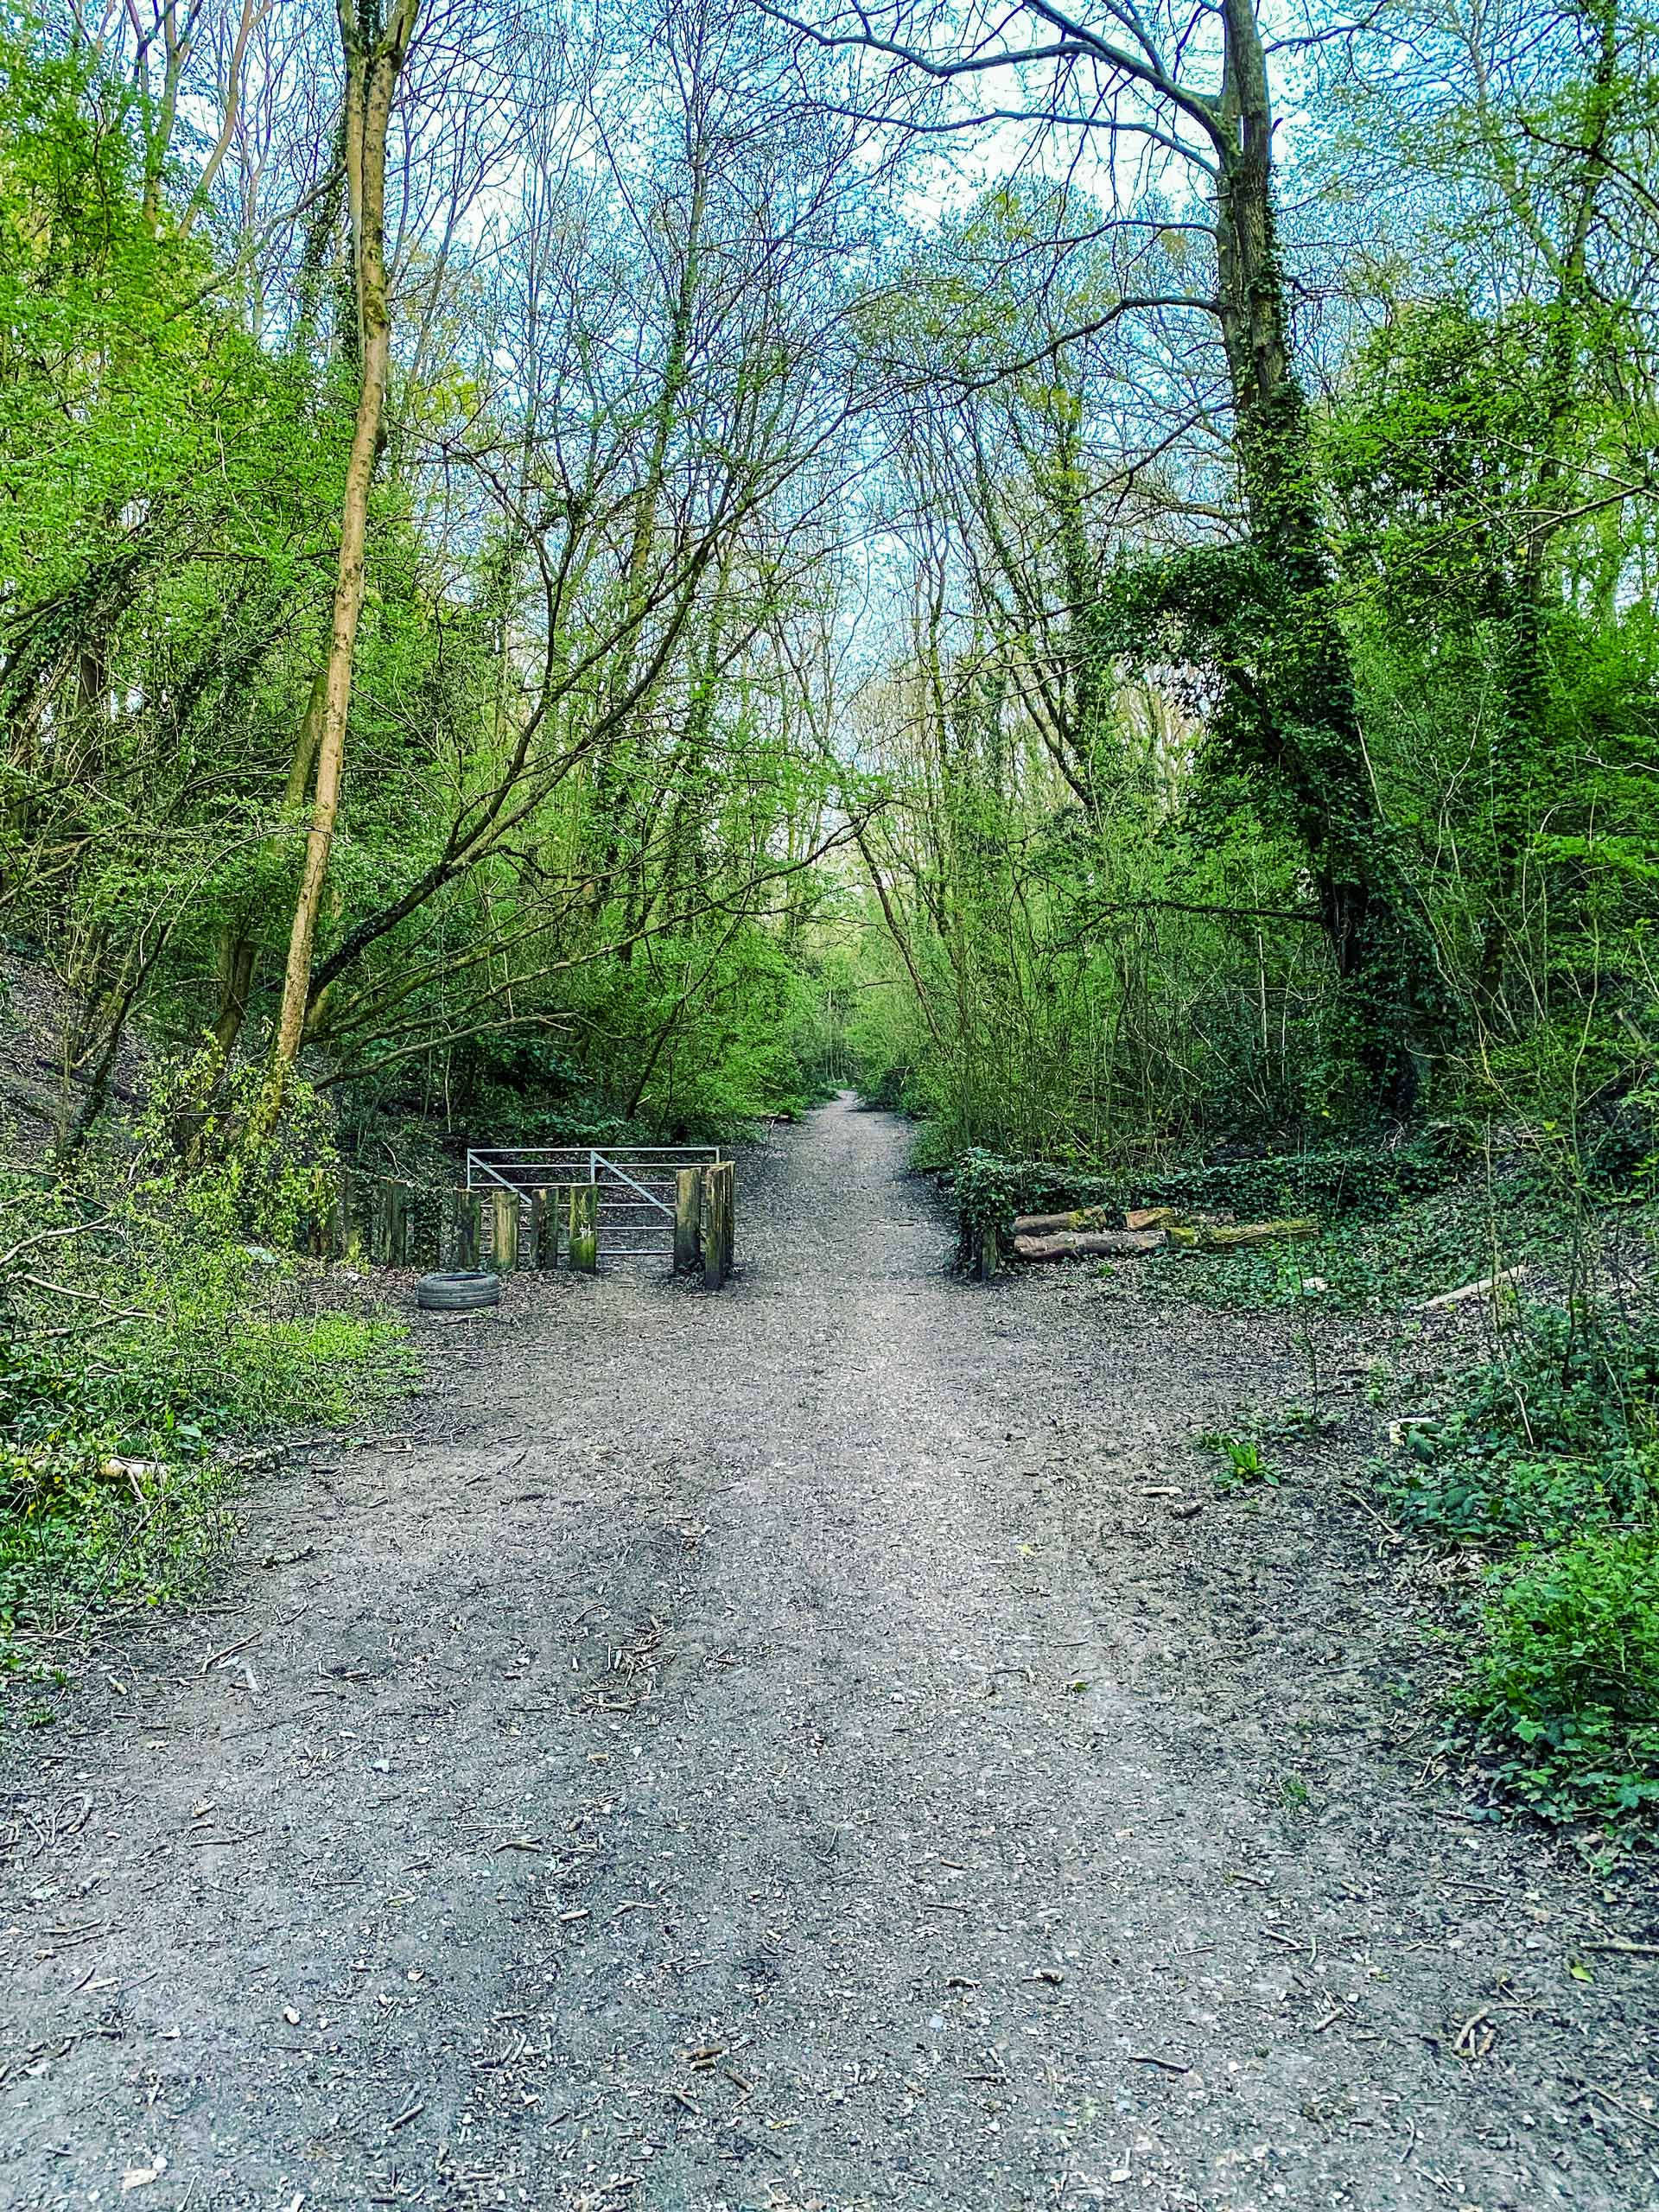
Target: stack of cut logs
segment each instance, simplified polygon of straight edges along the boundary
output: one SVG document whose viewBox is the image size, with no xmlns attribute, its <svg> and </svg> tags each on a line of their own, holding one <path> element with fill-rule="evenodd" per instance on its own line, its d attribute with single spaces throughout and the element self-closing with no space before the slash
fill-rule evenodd
<svg viewBox="0 0 1659 2212">
<path fill-rule="evenodd" d="M 1017 1217 L 1013 1223 L 1013 1249 L 1015 1258 L 1028 1262 L 1138 1256 L 1172 1243 L 1200 1249 L 1218 1249 L 1318 1236 L 1320 1224 L 1312 1218 L 1280 1219 L 1241 1224 L 1165 1205 L 1132 1210 L 1122 1216 L 1103 1207 L 1082 1208 L 1069 1212 Z"/>
</svg>

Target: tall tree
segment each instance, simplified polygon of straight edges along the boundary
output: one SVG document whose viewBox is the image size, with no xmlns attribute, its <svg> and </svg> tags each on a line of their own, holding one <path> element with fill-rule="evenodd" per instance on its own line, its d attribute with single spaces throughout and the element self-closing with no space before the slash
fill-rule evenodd
<svg viewBox="0 0 1659 2212">
<path fill-rule="evenodd" d="M 1306 393 L 1296 366 L 1275 201 L 1271 58 L 1255 0 L 1144 10 L 1129 0 L 1095 0 L 1076 10 L 1044 0 L 942 9 L 925 0 L 893 0 L 882 9 L 783 16 L 804 39 L 854 57 L 846 102 L 860 112 L 916 135 L 1025 122 L 1036 132 L 1091 143 L 1116 211 L 1105 220 L 1141 225 L 1149 179 L 1173 173 L 1179 194 L 1208 207 L 1214 283 L 1206 297 L 1128 288 L 1094 321 L 1095 329 L 1148 311 L 1203 305 L 1215 316 L 1224 358 L 1247 538 L 1241 554 L 1201 551 L 1160 563 L 1134 578 L 1127 640 L 1153 659 L 1182 655 L 1212 667 L 1226 687 L 1217 732 L 1236 757 L 1263 772 L 1314 861 L 1319 912 L 1344 987 L 1345 1045 L 1358 1057 L 1372 1103 L 1398 1111 L 1416 1096 L 1419 1051 L 1434 1041 L 1440 1007 L 1430 943 L 1417 918 L 1375 794 L 1337 602 L 1313 461 Z M 964 95 L 993 78 L 1014 80 L 1014 102 L 972 105 Z"/>
<path fill-rule="evenodd" d="M 332 626 L 317 722 L 315 796 L 272 1046 L 266 1112 L 274 1116 L 300 1052 L 310 999 L 317 923 L 336 829 L 359 624 L 364 600 L 369 499 L 381 429 L 391 360 L 391 317 L 386 270 L 385 195 L 386 147 L 394 99 L 417 18 L 420 0 L 396 0 L 385 16 L 378 0 L 339 0 L 338 16 L 346 73 L 342 131 L 359 327 L 359 393 L 342 504 Z"/>
</svg>

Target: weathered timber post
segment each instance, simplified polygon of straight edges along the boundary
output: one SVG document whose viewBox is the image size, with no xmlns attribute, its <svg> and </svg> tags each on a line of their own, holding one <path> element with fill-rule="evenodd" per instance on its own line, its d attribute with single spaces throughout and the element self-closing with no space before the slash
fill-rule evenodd
<svg viewBox="0 0 1659 2212">
<path fill-rule="evenodd" d="M 997 1230 L 994 1223 L 988 1221 L 982 1224 L 979 1233 L 975 1270 L 976 1279 L 982 1281 L 991 1280 L 998 1271 L 1000 1255 Z"/>
<path fill-rule="evenodd" d="M 729 1274 L 734 1256 L 734 1170 L 732 1162 L 721 1162 L 703 1169 L 702 1194 L 703 1274 L 705 1289 L 722 1287 Z"/>
<path fill-rule="evenodd" d="M 677 1274 L 691 1272 L 699 1263 L 702 1212 L 702 1171 L 695 1166 L 680 1169 L 677 1173 L 673 1253 L 673 1271 Z"/>
<path fill-rule="evenodd" d="M 490 1192 L 491 1217 L 491 1269 L 499 1275 L 511 1271 L 517 1262 L 518 1211 L 518 1192 L 497 1187 Z"/>
<path fill-rule="evenodd" d="M 439 1266 L 464 1270 L 476 1267 L 479 1251 L 480 1202 L 476 1195 L 464 1189 L 451 1193 L 446 1201 L 440 1234 Z"/>
<path fill-rule="evenodd" d="M 353 1204 L 353 1179 L 347 1171 L 342 1168 L 338 1178 L 335 1204 L 335 1239 L 340 1256 L 346 1264 L 354 1267 L 361 1266 L 363 1260 L 363 1240 Z"/>
<path fill-rule="evenodd" d="M 597 1267 L 597 1220 L 599 1192 L 596 1185 L 590 1184 L 572 1187 L 569 1213 L 569 1266 L 574 1270 L 595 1273 Z"/>
<path fill-rule="evenodd" d="M 404 1264 L 407 1256 L 407 1194 L 404 1185 L 390 1179 L 382 1185 L 378 1217 L 381 1264 L 395 1268 Z"/>
<path fill-rule="evenodd" d="M 546 1264 L 544 1248 L 547 1218 L 546 1193 L 538 1188 L 529 1194 L 527 1218 L 521 1222 L 520 1264 L 530 1268 L 540 1268 Z"/>
</svg>

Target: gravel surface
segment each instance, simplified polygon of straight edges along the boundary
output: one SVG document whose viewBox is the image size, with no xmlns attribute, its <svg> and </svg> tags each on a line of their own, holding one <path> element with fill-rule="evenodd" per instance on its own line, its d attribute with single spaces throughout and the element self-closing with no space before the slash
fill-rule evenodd
<svg viewBox="0 0 1659 2212">
<path fill-rule="evenodd" d="M 1111 2205 L 1212 2208 L 1659 2208 L 1653 1956 L 1595 1949 L 1610 1897 L 1525 1833 L 1487 1827 L 1433 1774 L 1421 1707 L 1428 1667 L 1392 1554 L 1330 1473 L 1251 1499 L 1217 1497 L 1191 1430 L 1294 1385 L 1293 1349 L 1264 1324 L 1145 1308 L 1067 1270 L 980 1287 L 957 1281 L 928 1186 L 906 1175 L 904 1128 L 839 1101 L 742 1166 L 737 1279 L 718 1297 L 658 1279 L 518 1279 L 496 1312 L 421 1320 L 434 1383 L 410 1432 L 268 1484 L 214 1607 L 107 1647 L 53 1728 L 14 1744 L 0 1837 L 0 2202 L 301 2211 L 372 2203 L 712 2212 Z"/>
</svg>

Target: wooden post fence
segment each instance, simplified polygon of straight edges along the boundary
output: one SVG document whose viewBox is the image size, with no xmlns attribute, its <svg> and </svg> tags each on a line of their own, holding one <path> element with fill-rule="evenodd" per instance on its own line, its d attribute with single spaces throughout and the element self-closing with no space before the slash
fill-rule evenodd
<svg viewBox="0 0 1659 2212">
<path fill-rule="evenodd" d="M 676 1274 L 692 1272 L 699 1263 L 703 1169 L 693 1166 L 681 1169 L 677 1173 L 673 1255 L 673 1268 Z"/>
<path fill-rule="evenodd" d="M 497 1189 L 489 1193 L 491 1217 L 491 1270 L 499 1274 L 509 1272 L 517 1265 L 518 1234 L 518 1204 L 517 1193 L 508 1189 Z"/>
<path fill-rule="evenodd" d="M 702 1168 L 701 1202 L 704 1288 L 717 1289 L 723 1287 L 730 1274 L 734 1253 L 734 1167 L 731 1162 L 723 1162 Z"/>
<path fill-rule="evenodd" d="M 596 1272 L 598 1259 L 598 1190 L 590 1184 L 572 1188 L 569 1199 L 568 1245 L 569 1267 L 575 1271 Z"/>
</svg>

